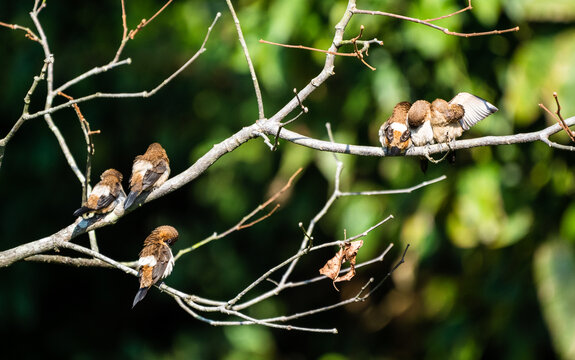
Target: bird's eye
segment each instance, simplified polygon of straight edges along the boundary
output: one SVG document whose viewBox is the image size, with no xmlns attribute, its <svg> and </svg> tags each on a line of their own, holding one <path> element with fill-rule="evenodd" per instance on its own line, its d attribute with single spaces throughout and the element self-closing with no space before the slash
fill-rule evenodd
<svg viewBox="0 0 575 360">
<path fill-rule="evenodd" d="M 403 142 L 407 141 L 410 137 L 411 133 L 410 134 L 410 130 L 405 130 L 407 131 L 403 132 L 402 137 L 401 135 L 400 141 Z"/>
<path fill-rule="evenodd" d="M 391 143 L 393 140 L 394 136 L 393 129 L 390 127 L 389 126 L 386 130 L 386 136 L 389 143 Z"/>
</svg>

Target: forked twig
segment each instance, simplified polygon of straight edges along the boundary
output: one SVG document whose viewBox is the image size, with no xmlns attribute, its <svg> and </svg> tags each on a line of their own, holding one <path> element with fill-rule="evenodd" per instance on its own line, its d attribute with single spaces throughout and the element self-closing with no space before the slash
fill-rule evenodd
<svg viewBox="0 0 575 360">
<path fill-rule="evenodd" d="M 336 52 L 325 50 L 315 48 L 301 45 L 292 45 L 273 42 L 261 39 L 258 41 L 261 43 L 282 47 L 298 49 L 314 51 L 332 55 L 341 56 L 353 57 L 357 57 L 358 56 L 354 53 L 346 53 Z"/>
<path fill-rule="evenodd" d="M 354 52 L 359 60 L 366 66 L 373 71 L 377 70 L 372 66 L 367 63 L 364 58 L 363 53 L 358 50 L 357 43 L 358 39 L 362 37 L 364 29 L 364 25 L 361 25 L 359 34 L 355 37 L 351 39 L 351 41 L 354 47 Z M 364 54 L 368 55 L 367 48 Z"/>
<path fill-rule="evenodd" d="M 390 17 L 412 22 L 424 25 L 440 31 L 448 35 L 463 37 L 470 37 L 492 35 L 500 34 L 519 31 L 519 26 L 502 30 L 495 30 L 483 32 L 471 33 L 464 33 L 451 31 L 447 28 L 432 24 L 431 22 L 458 14 L 471 9 L 471 3 L 469 0 L 468 7 L 453 13 L 437 18 L 425 20 L 387 12 L 372 10 L 364 10 L 355 8 L 350 11 L 354 14 L 376 15 Z"/>
<path fill-rule="evenodd" d="M 237 305 L 238 301 L 258 285 L 270 277 L 274 273 L 284 267 L 293 264 L 294 262 L 310 252 L 319 250 L 328 247 L 337 246 L 341 246 L 346 243 L 365 236 L 370 232 L 381 226 L 394 216 L 389 216 L 361 233 L 356 235 L 349 239 L 336 241 L 325 243 L 308 248 L 301 249 L 294 255 L 275 266 L 267 271 L 240 292 L 232 299 L 227 302 L 227 309 L 241 310 L 272 296 L 280 293 L 285 287 L 285 281 L 280 281 L 275 288 L 244 303 Z M 308 238 L 312 238 L 308 233 L 304 234 Z"/>
<path fill-rule="evenodd" d="M 355 37 L 350 40 L 346 40 L 342 41 L 340 45 L 351 44 L 354 46 L 354 53 L 347 53 L 337 52 L 319 49 L 311 47 L 300 45 L 292 45 L 284 44 L 268 41 L 261 39 L 258 41 L 261 43 L 283 47 L 290 48 L 300 49 L 318 52 L 336 56 L 355 57 L 359 59 L 363 64 L 372 70 L 375 70 L 375 68 L 368 64 L 365 60 L 363 54 L 368 55 L 368 51 L 370 44 L 374 43 L 381 46 L 383 45 L 383 42 L 377 39 L 362 41 L 359 40 L 363 33 L 364 27 L 365 26 L 361 25 L 359 34 Z M 358 48 L 357 44 L 363 44 L 362 50 Z"/>
<path fill-rule="evenodd" d="M 557 109 L 555 113 L 552 113 L 544 104 L 540 103 L 539 106 L 542 108 L 553 117 L 567 134 L 573 143 L 574 141 L 575 143 L 575 131 L 571 130 L 567 124 L 565 122 L 560 112 L 561 111 L 561 107 L 559 102 L 557 93 L 555 91 L 553 94 L 556 103 Z"/>
<path fill-rule="evenodd" d="M 287 121 L 282 123 L 280 121 L 278 128 L 275 138 L 273 146 L 271 146 L 271 151 L 276 151 L 279 144 L 279 141 L 280 133 L 283 128 L 284 127 L 298 119 L 301 115 L 306 114 L 308 113 L 309 109 L 305 106 L 303 104 L 299 96 L 296 88 L 294 88 L 293 91 L 301 109 L 300 113 L 293 118 Z"/>
<path fill-rule="evenodd" d="M 125 46 L 129 40 L 133 40 L 135 36 L 141 29 L 147 25 L 159 15 L 173 0 L 169 0 L 148 20 L 142 19 L 136 28 L 131 30 L 128 30 L 125 4 L 124 0 L 121 0 L 122 16 L 122 25 L 123 31 L 122 40 L 118 49 L 112 61 L 108 65 L 118 62 L 120 56 Z"/>
<path fill-rule="evenodd" d="M 173 0 L 168 0 L 150 19 L 146 20 L 147 19 L 142 19 L 136 28 L 136 29 L 131 30 L 128 35 L 132 40 L 138 32 L 156 18 Z M 123 1 L 125 0 L 122 0 L 122 6 L 124 12 L 124 6 Z"/>
</svg>

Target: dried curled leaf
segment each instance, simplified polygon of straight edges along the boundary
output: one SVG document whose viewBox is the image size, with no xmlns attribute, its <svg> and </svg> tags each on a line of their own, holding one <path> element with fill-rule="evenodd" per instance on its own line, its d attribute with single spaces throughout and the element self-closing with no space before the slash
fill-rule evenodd
<svg viewBox="0 0 575 360">
<path fill-rule="evenodd" d="M 332 279 L 335 287 L 335 282 L 351 280 L 355 275 L 355 266 L 357 253 L 363 244 L 363 239 L 344 244 L 334 257 L 327 261 L 325 265 L 318 271 L 323 275 Z M 346 261 L 350 261 L 350 270 L 344 276 L 338 276 L 341 269 L 341 265 Z"/>
<path fill-rule="evenodd" d="M 344 251 L 341 247 L 334 257 L 327 261 L 325 265 L 319 270 L 320 274 L 324 275 L 334 280 L 335 280 L 340 271 L 341 265 L 343 261 Z"/>
</svg>

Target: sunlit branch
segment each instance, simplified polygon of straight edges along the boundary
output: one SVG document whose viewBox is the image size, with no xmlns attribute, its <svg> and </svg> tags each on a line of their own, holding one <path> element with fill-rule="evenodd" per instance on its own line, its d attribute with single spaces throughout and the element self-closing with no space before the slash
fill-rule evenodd
<svg viewBox="0 0 575 360">
<path fill-rule="evenodd" d="M 575 151 L 575 147 L 558 144 L 550 141 L 548 137 L 560 131 L 563 128 L 557 123 L 539 131 L 509 135 L 495 136 L 488 136 L 470 139 L 452 141 L 448 144 L 436 144 L 409 148 L 402 156 L 422 156 L 446 152 L 452 150 L 467 149 L 475 147 L 488 146 L 505 145 L 541 141 L 546 143 L 552 147 L 565 150 Z M 295 144 L 311 148 L 316 150 L 353 155 L 381 157 L 385 156 L 389 156 L 386 149 L 379 146 L 368 146 L 337 143 L 316 139 L 285 129 L 281 133 L 280 137 Z M 267 122 L 264 126 L 260 126 L 260 130 L 263 130 L 266 134 L 271 135 L 277 132 L 277 124 Z M 565 120 L 566 127 L 575 125 L 575 117 L 571 117 Z"/>
</svg>

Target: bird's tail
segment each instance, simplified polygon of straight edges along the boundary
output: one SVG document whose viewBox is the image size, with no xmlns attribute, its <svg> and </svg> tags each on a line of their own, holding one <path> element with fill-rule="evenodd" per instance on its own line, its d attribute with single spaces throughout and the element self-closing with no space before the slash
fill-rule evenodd
<svg viewBox="0 0 575 360">
<path fill-rule="evenodd" d="M 83 215 L 93 210 L 93 209 L 84 206 L 74 211 L 73 215 L 74 217 L 78 217 Z"/>
<path fill-rule="evenodd" d="M 130 191 L 124 203 L 124 209 L 126 209 L 130 207 L 134 202 L 138 196 L 139 194 L 138 192 Z"/>
<path fill-rule="evenodd" d="M 132 308 L 140 301 L 145 297 L 149 288 L 145 287 L 139 289 L 134 299 Z"/>
</svg>

